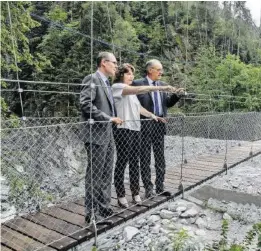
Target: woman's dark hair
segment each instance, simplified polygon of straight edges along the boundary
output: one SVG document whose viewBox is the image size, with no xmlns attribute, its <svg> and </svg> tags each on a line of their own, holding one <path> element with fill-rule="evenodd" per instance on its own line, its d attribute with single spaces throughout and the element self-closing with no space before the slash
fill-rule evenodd
<svg viewBox="0 0 261 251">
<path fill-rule="evenodd" d="M 124 63 L 126 64 L 122 64 L 121 67 L 120 65 L 116 73 L 115 78 L 113 82 L 116 83 L 122 82 L 124 74 L 129 72 L 132 71 L 132 73 L 135 73 L 135 69 L 134 66 L 128 63 Z"/>
</svg>

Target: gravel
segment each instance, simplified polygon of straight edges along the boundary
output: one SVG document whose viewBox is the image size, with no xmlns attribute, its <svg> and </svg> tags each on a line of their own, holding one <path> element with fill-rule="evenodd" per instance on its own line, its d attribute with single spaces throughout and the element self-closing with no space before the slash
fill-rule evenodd
<svg viewBox="0 0 261 251">
<path fill-rule="evenodd" d="M 138 220 L 129 221 L 128 225 L 110 233 L 106 236 L 99 238 L 99 250 L 105 250 L 109 251 L 118 250 L 122 251 L 125 250 L 142 251 L 149 250 L 161 251 L 165 250 L 168 251 L 173 250 L 173 245 L 179 238 L 178 236 L 181 230 L 186 232 L 189 236 L 183 249 L 180 250 L 203 250 L 205 245 L 210 245 L 220 240 L 222 220 L 225 219 L 229 222 L 228 243 L 242 243 L 246 234 L 252 227 L 254 223 L 261 222 L 261 208 L 254 205 L 244 204 L 237 204 L 233 202 L 218 201 L 211 198 L 204 207 L 197 205 L 190 201 L 179 199 L 175 201 L 166 202 L 154 211 L 144 216 L 140 216 Z M 229 189 L 234 191 L 249 192 L 248 187 L 250 183 L 257 195 L 259 194 L 261 169 L 261 154 L 250 160 L 240 164 L 229 171 L 227 175 L 224 174 L 206 183 L 216 188 Z M 126 240 L 127 231 L 129 226 L 132 226 L 131 231 L 134 233 L 131 239 Z M 236 180 L 240 180 L 240 184 L 237 188 L 231 184 Z M 247 250 L 257 250 L 254 245 Z M 187 192 L 186 197 L 191 193 Z M 249 177 L 253 177 L 252 181 Z"/>
<path fill-rule="evenodd" d="M 140 218 L 129 222 L 128 226 L 123 227 L 117 232 L 114 231 L 104 238 L 99 240 L 100 250 L 135 250 L 139 251 L 146 250 L 171 250 L 170 247 L 178 236 L 176 236 L 181 229 L 185 229 L 189 235 L 187 243 L 187 247 L 194 247 L 190 250 L 202 250 L 204 245 L 211 243 L 219 238 L 221 230 L 221 223 L 223 218 L 229 219 L 230 223 L 230 230 L 228 236 L 230 242 L 238 242 L 242 241 L 245 234 L 252 227 L 253 223 L 260 221 L 261 209 L 253 205 L 247 205 L 231 203 L 226 203 L 210 199 L 207 204 L 210 208 L 203 208 L 191 202 L 180 200 L 165 203 L 156 211 Z M 68 199 L 84 195 L 84 189 L 83 180 L 76 185 L 66 181 L 70 180 L 77 180 L 85 173 L 78 173 L 75 177 L 72 171 L 76 165 L 75 156 L 77 155 L 77 163 L 85 158 L 84 151 L 81 155 L 75 151 L 66 151 L 64 145 L 69 144 L 69 137 L 63 143 L 61 135 L 59 135 L 60 147 L 52 145 L 52 150 L 57 160 L 63 159 L 63 164 L 62 168 L 58 164 L 56 169 L 50 169 L 49 175 L 42 176 L 42 182 L 41 186 L 56 194 L 56 198 Z M 228 175 L 223 174 L 212 181 L 208 182 L 211 186 L 258 195 L 260 195 L 261 181 L 261 155 L 241 164 L 229 171 Z M 204 154 L 216 154 L 216 152 L 224 151 L 226 145 L 224 140 L 207 139 L 188 137 L 184 137 L 184 156 L 192 160 L 197 157 Z M 177 136 L 166 136 L 165 145 L 165 155 L 167 166 L 180 163 L 182 154 L 182 138 Z M 9 219 L 16 212 L 21 212 L 20 208 L 15 208 L 8 199 L 8 192 L 9 190 L 8 181 L 5 177 L 1 176 L 1 183 L 4 184 L 1 194 L 1 202 L 5 204 L 6 219 Z M 239 143 L 244 146 L 244 141 L 232 141 L 227 141 L 229 147 L 236 147 Z M 26 172 L 22 163 L 15 163 L 22 174 Z M 66 194 L 62 194 L 64 190 L 64 186 L 69 184 L 72 186 L 66 188 Z M 47 155 L 45 163 L 50 164 Z M 26 207 L 24 204 L 22 210 L 26 213 Z M 56 183 L 59 188 L 52 186 Z M 78 143 L 74 140 L 72 145 Z M 29 207 L 34 208 L 34 204 Z M 65 152 L 69 154 L 64 155 Z"/>
<path fill-rule="evenodd" d="M 221 175 L 214 180 L 208 183 L 217 188 L 218 188 L 230 190 L 247 193 L 254 195 L 261 195 L 261 155 L 258 155 L 249 161 L 239 164 L 236 168 L 228 170 L 228 175 L 224 174 Z"/>
</svg>

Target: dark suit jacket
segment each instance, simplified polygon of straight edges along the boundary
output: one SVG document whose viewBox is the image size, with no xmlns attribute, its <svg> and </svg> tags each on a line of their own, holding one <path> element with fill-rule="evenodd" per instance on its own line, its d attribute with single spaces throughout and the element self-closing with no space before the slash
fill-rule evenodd
<svg viewBox="0 0 261 251">
<path fill-rule="evenodd" d="M 180 99 L 176 94 L 168 95 L 168 94 L 164 92 L 160 92 L 161 96 L 162 107 L 163 113 L 163 117 L 166 117 L 167 115 L 167 108 L 174 106 L 179 100 Z M 142 106 L 149 111 L 153 113 L 154 111 L 154 106 L 151 92 L 148 92 L 148 93 L 137 95 L 138 98 Z M 149 85 L 147 78 L 142 78 L 144 79 L 134 80 L 132 84 L 134 86 L 144 86 Z M 159 81 L 157 81 L 158 85 L 161 86 L 165 85 L 163 82 Z M 141 119 L 145 119 L 147 117 L 145 117 L 141 115 Z"/>
<path fill-rule="evenodd" d="M 107 144 L 112 138 L 112 123 L 109 122 L 111 117 L 113 116 L 112 109 L 112 104 L 110 100 L 109 95 L 108 89 L 106 85 L 103 81 L 98 73 L 94 73 L 85 77 L 82 83 L 84 84 L 82 87 L 80 95 L 81 119 L 83 121 L 88 121 L 91 117 L 95 122 L 92 127 L 92 132 L 90 132 L 90 124 L 88 123 L 84 124 L 81 128 L 80 136 L 85 143 L 91 143 L 100 145 Z"/>
</svg>

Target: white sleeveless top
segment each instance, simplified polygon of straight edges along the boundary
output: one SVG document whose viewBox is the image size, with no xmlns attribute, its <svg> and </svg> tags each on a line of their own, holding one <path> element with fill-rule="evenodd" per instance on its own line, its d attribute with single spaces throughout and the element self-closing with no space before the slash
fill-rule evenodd
<svg viewBox="0 0 261 251">
<path fill-rule="evenodd" d="M 123 90 L 125 86 L 128 86 L 126 84 L 120 83 L 116 83 L 112 85 L 112 91 L 114 99 L 117 112 L 117 116 L 121 118 L 121 119 L 125 122 L 121 125 L 116 126 L 119 128 L 123 128 L 136 131 L 140 131 L 141 126 L 140 123 L 140 113 L 141 105 L 136 95 L 122 95 Z"/>
</svg>

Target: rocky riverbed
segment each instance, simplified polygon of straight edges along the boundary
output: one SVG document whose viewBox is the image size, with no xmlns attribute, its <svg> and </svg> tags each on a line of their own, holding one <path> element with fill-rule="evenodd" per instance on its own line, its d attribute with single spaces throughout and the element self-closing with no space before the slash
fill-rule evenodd
<svg viewBox="0 0 261 251">
<path fill-rule="evenodd" d="M 204 250 L 205 245 L 212 245 L 214 241 L 219 241 L 221 237 L 221 229 L 223 218 L 229 222 L 228 243 L 242 243 L 247 232 L 252 229 L 253 223 L 261 223 L 261 208 L 253 204 L 235 203 L 232 201 L 218 200 L 211 198 L 205 202 L 194 200 L 194 202 L 188 200 L 193 192 L 192 191 L 185 193 L 185 200 L 179 199 L 165 203 L 153 211 L 136 219 L 131 221 L 126 225 L 104 235 L 99 237 L 99 242 L 98 250 L 106 250 L 110 251 L 117 250 L 126 251 L 135 250 L 139 251 L 152 250 L 158 251 L 183 250 Z M 224 174 L 206 183 L 214 187 L 229 189 L 234 191 L 249 192 L 256 191 L 255 194 L 259 194 L 261 175 L 261 154 L 246 162 L 245 162 L 230 170 L 227 175 Z M 180 242 L 184 241 L 183 249 L 174 249 L 172 248 Z M 247 250 L 257 250 L 257 246 L 252 246 Z M 247 189 L 251 184 L 252 190 Z M 234 181 L 240 183 L 235 186 Z"/>
<path fill-rule="evenodd" d="M 1 184 L 2 188 L 1 197 L 2 206 L 1 222 L 14 217 L 17 214 L 23 214 L 37 212 L 41 207 L 65 201 L 75 200 L 75 197 L 84 197 L 84 184 L 85 168 L 87 164 L 87 156 L 82 142 L 75 135 L 72 128 L 62 127 L 51 127 L 47 133 L 46 128 L 39 128 L 38 130 L 21 131 L 21 135 L 11 130 L 2 145 L 4 162 L 2 164 L 6 171 L 1 173 Z M 197 157 L 204 154 L 216 154 L 216 151 L 224 152 L 226 144 L 225 140 L 188 137 L 184 137 L 184 146 L 183 153 L 185 158 L 192 162 Z M 167 167 L 173 167 L 173 164 L 178 165 L 182 159 L 182 138 L 178 136 L 169 136 L 165 137 L 165 157 Z M 226 142 L 230 148 L 240 144 L 244 145 L 244 141 L 239 141 L 231 140 Z M 22 156 L 19 155 L 9 156 L 11 149 L 13 153 L 22 152 Z M 15 190 L 15 182 L 21 183 L 21 188 Z M 124 177 L 128 183 L 129 175 L 127 169 Z M 154 158 L 152 156 L 152 161 L 151 166 L 154 167 Z M 16 138 L 15 144 L 9 138 Z M 33 144 L 35 147 L 28 147 Z M 151 172 L 155 172 L 153 167 Z M 23 190 L 22 193 L 19 189 Z"/>
</svg>

